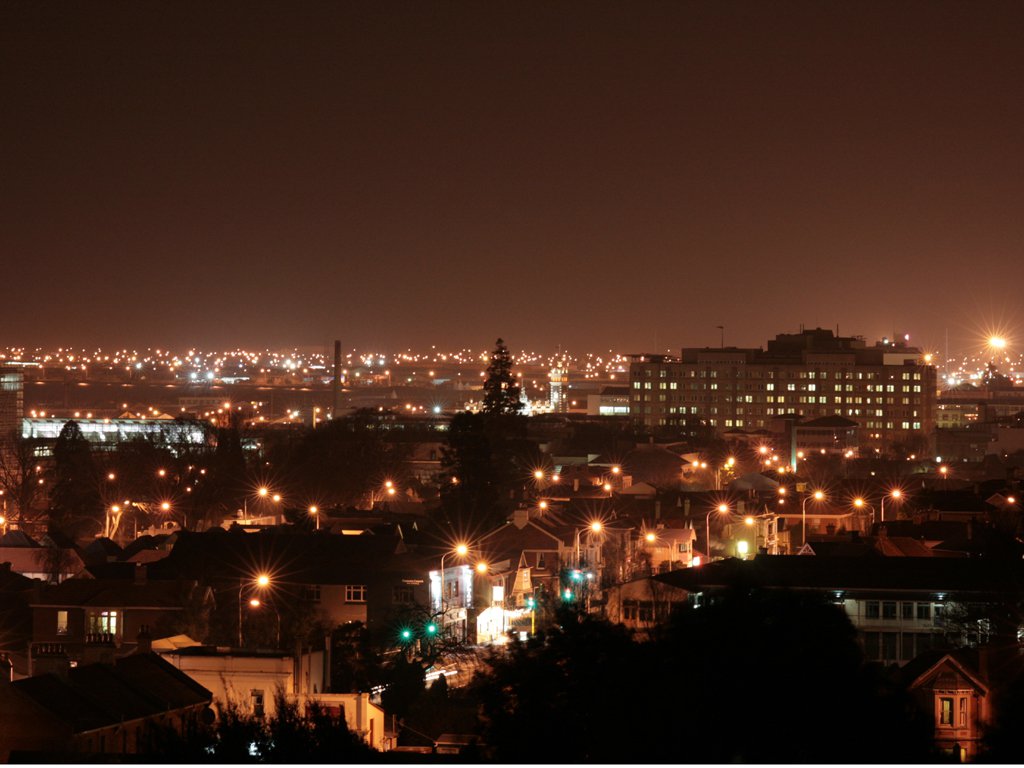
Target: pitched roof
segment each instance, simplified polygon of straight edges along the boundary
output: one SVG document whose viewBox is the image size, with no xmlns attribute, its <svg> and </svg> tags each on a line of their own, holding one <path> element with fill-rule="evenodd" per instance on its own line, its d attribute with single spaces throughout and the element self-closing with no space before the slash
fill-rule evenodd
<svg viewBox="0 0 1024 768">
<path fill-rule="evenodd" d="M 33 573 L 52 572 L 53 566 L 50 562 L 50 556 L 55 550 L 42 547 L 5 547 L 0 549 L 0 562 L 6 562 L 11 564 L 12 570 L 19 573 Z M 81 572 L 85 566 L 78 554 L 72 549 L 61 550 L 60 557 L 56 561 L 60 566 L 58 570 L 62 574 L 76 574 Z"/>
<path fill-rule="evenodd" d="M 213 578 L 246 578 L 257 572 L 270 572 L 293 583 L 314 584 L 334 584 L 351 583 L 349 579 L 374 574 L 404 573 L 418 568 L 402 540 L 396 537 L 375 535 L 347 536 L 337 534 L 271 530 L 249 533 L 216 528 L 203 533 L 181 532 L 169 556 L 149 565 L 149 573 L 153 579 L 183 577 L 205 580 Z"/>
<path fill-rule="evenodd" d="M 931 678 L 941 674 L 942 667 L 952 667 L 954 672 L 958 673 L 966 679 L 982 693 L 987 693 L 989 689 L 987 682 L 983 680 L 979 671 L 979 655 L 977 649 L 965 649 L 947 650 L 933 649 L 919 655 L 909 662 L 898 673 L 909 689 L 920 687 Z"/>
<path fill-rule="evenodd" d="M 69 606 L 80 607 L 91 606 L 109 608 L 155 608 L 170 609 L 181 608 L 188 594 L 195 586 L 195 582 L 186 580 L 147 581 L 143 583 L 114 579 L 76 579 L 67 580 L 58 585 L 45 587 L 38 598 L 32 602 L 31 606 Z"/>
<path fill-rule="evenodd" d="M 10 530 L 5 534 L 0 537 L 0 548 L 17 547 L 40 547 L 41 545 L 21 530 Z"/>
<path fill-rule="evenodd" d="M 212 693 L 154 653 L 142 653 L 118 659 L 113 665 L 92 664 L 70 669 L 66 681 L 53 674 L 39 675 L 16 681 L 11 685 L 71 726 L 74 732 L 81 732 L 182 708 L 208 704 L 212 698 Z"/>
<path fill-rule="evenodd" d="M 938 593 L 1001 594 L 1019 591 L 1024 583 L 1024 561 L 975 558 L 899 557 L 818 557 L 775 555 L 759 555 L 751 561 L 730 559 L 659 575 L 654 578 L 694 591 L 738 586 L 791 589 L 889 591 L 893 590 L 930 591 Z"/>
</svg>

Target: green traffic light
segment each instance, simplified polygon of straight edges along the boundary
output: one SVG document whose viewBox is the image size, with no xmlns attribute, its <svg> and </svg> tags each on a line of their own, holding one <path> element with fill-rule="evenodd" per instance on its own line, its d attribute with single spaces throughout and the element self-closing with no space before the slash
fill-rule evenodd
<svg viewBox="0 0 1024 768">
<path fill-rule="evenodd" d="M 567 588 L 564 592 L 564 598 L 567 602 L 572 600 L 573 596 L 572 590 L 568 589 Z"/>
<path fill-rule="evenodd" d="M 401 638 L 404 640 L 408 640 L 412 638 L 412 633 L 410 629 L 403 629 L 400 634 Z"/>
<path fill-rule="evenodd" d="M 438 630 L 438 626 L 434 623 L 428 623 L 425 628 L 428 635 L 434 635 Z"/>
</svg>

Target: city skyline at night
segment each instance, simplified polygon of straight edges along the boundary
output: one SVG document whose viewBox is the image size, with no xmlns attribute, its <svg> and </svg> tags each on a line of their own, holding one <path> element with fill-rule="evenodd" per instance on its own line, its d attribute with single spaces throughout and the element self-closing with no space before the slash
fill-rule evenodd
<svg viewBox="0 0 1024 768">
<path fill-rule="evenodd" d="M 0 763 L 647 764 L 1024 763 L 1024 310 L 1016 292 L 1024 280 L 1024 1 L 1003 0 L 2 0 L 0 17 Z"/>
</svg>

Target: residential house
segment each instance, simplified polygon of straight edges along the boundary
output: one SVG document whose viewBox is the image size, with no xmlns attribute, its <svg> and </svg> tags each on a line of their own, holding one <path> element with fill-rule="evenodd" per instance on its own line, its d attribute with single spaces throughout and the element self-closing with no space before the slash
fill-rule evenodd
<svg viewBox="0 0 1024 768">
<path fill-rule="evenodd" d="M 608 595 L 605 607 L 605 618 L 612 622 L 621 624 L 643 635 L 667 620 L 672 611 L 687 604 L 689 594 L 686 590 L 649 577 L 641 577 L 610 587 L 607 591 Z"/>
<path fill-rule="evenodd" d="M 56 586 L 38 585 L 29 602 L 32 615 L 32 656 L 36 656 L 38 648 L 60 644 L 73 662 L 81 661 L 90 637 L 100 635 L 108 636 L 118 655 L 126 655 L 136 650 L 138 635 L 146 628 L 152 628 L 159 634 L 175 634 L 177 628 L 187 625 L 196 619 L 188 611 L 209 611 L 213 604 L 213 592 L 192 580 L 151 580 L 146 577 L 146 566 L 134 566 L 135 579 L 70 579 Z"/>
<path fill-rule="evenodd" d="M 384 626 L 415 606 L 429 606 L 427 574 L 430 565 L 408 551 L 398 527 L 387 527 L 391 534 L 350 536 L 293 529 L 269 529 L 257 532 L 214 528 L 204 533 L 181 532 L 169 556 L 149 566 L 155 578 L 191 578 L 216 587 L 224 602 L 238 607 L 239 613 L 249 598 L 258 598 L 276 610 L 302 602 L 313 607 L 334 626 L 357 621 L 371 628 Z M 263 574 L 268 578 L 265 590 L 257 585 L 256 579 Z"/>
<path fill-rule="evenodd" d="M 325 693 L 331 682 L 324 650 L 306 653 L 297 659 L 292 655 L 270 651 L 255 651 L 199 645 L 185 646 L 174 644 L 162 647 L 159 641 L 153 644 L 167 661 L 212 692 L 215 708 L 219 711 L 232 705 L 240 712 L 260 717 L 273 717 L 277 710 L 278 696 L 282 695 L 286 702 L 295 703 L 303 713 L 314 703 L 336 715 L 343 715 L 348 727 L 374 749 L 385 751 L 391 746 L 385 727 L 385 712 L 371 701 L 368 692 Z"/>
<path fill-rule="evenodd" d="M 81 573 L 86 565 L 75 549 L 60 542 L 45 540 L 45 545 L 36 541 L 20 530 L 13 530 L 0 537 L 0 563 L 10 563 L 12 571 L 29 578 L 58 583 Z"/>
<path fill-rule="evenodd" d="M 30 761 L 66 762 L 68 754 L 96 759 L 100 755 L 140 755 L 151 751 L 158 731 L 169 729 L 184 737 L 203 722 L 207 723 L 211 692 L 152 653 L 140 653 L 107 663 L 88 664 L 72 668 L 67 655 L 59 644 L 52 644 L 38 656 L 48 672 L 12 682 L 0 680 L 0 761 Z"/>
<path fill-rule="evenodd" d="M 919 707 L 933 718 L 935 745 L 943 752 L 959 762 L 973 761 L 978 754 L 984 726 L 989 721 L 992 702 L 989 685 L 979 670 L 978 652 L 972 649 L 926 652 L 902 668 L 902 677 Z"/>
<path fill-rule="evenodd" d="M 759 555 L 750 561 L 731 559 L 658 575 L 654 579 L 688 591 L 691 604 L 704 605 L 729 589 L 739 587 L 766 590 L 787 590 L 816 593 L 841 606 L 857 629 L 867 658 L 889 664 L 904 664 L 923 652 L 947 644 L 947 635 L 956 634 L 958 642 L 974 644 L 987 640 L 986 625 L 969 626 L 953 620 L 963 606 L 999 605 L 1019 594 L 1020 584 L 1024 584 L 1024 561 L 939 557 L 884 557 L 876 554 L 862 557 L 824 557 Z"/>
</svg>

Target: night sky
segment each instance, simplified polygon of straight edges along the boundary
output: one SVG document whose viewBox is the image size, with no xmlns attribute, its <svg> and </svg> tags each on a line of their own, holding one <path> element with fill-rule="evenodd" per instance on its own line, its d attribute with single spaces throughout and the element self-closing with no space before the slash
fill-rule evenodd
<svg viewBox="0 0 1024 768">
<path fill-rule="evenodd" d="M 1024 7 L 1021 2 L 352 2 L 5 2 L 0 5 L 0 345 L 318 346 L 340 337 L 348 347 L 489 347 L 500 334 L 516 349 L 638 352 L 718 343 L 752 345 L 805 323 L 876 338 L 898 331 L 934 348 L 970 346 L 992 325 L 1024 328 L 1019 302 L 1024 268 Z"/>
</svg>

